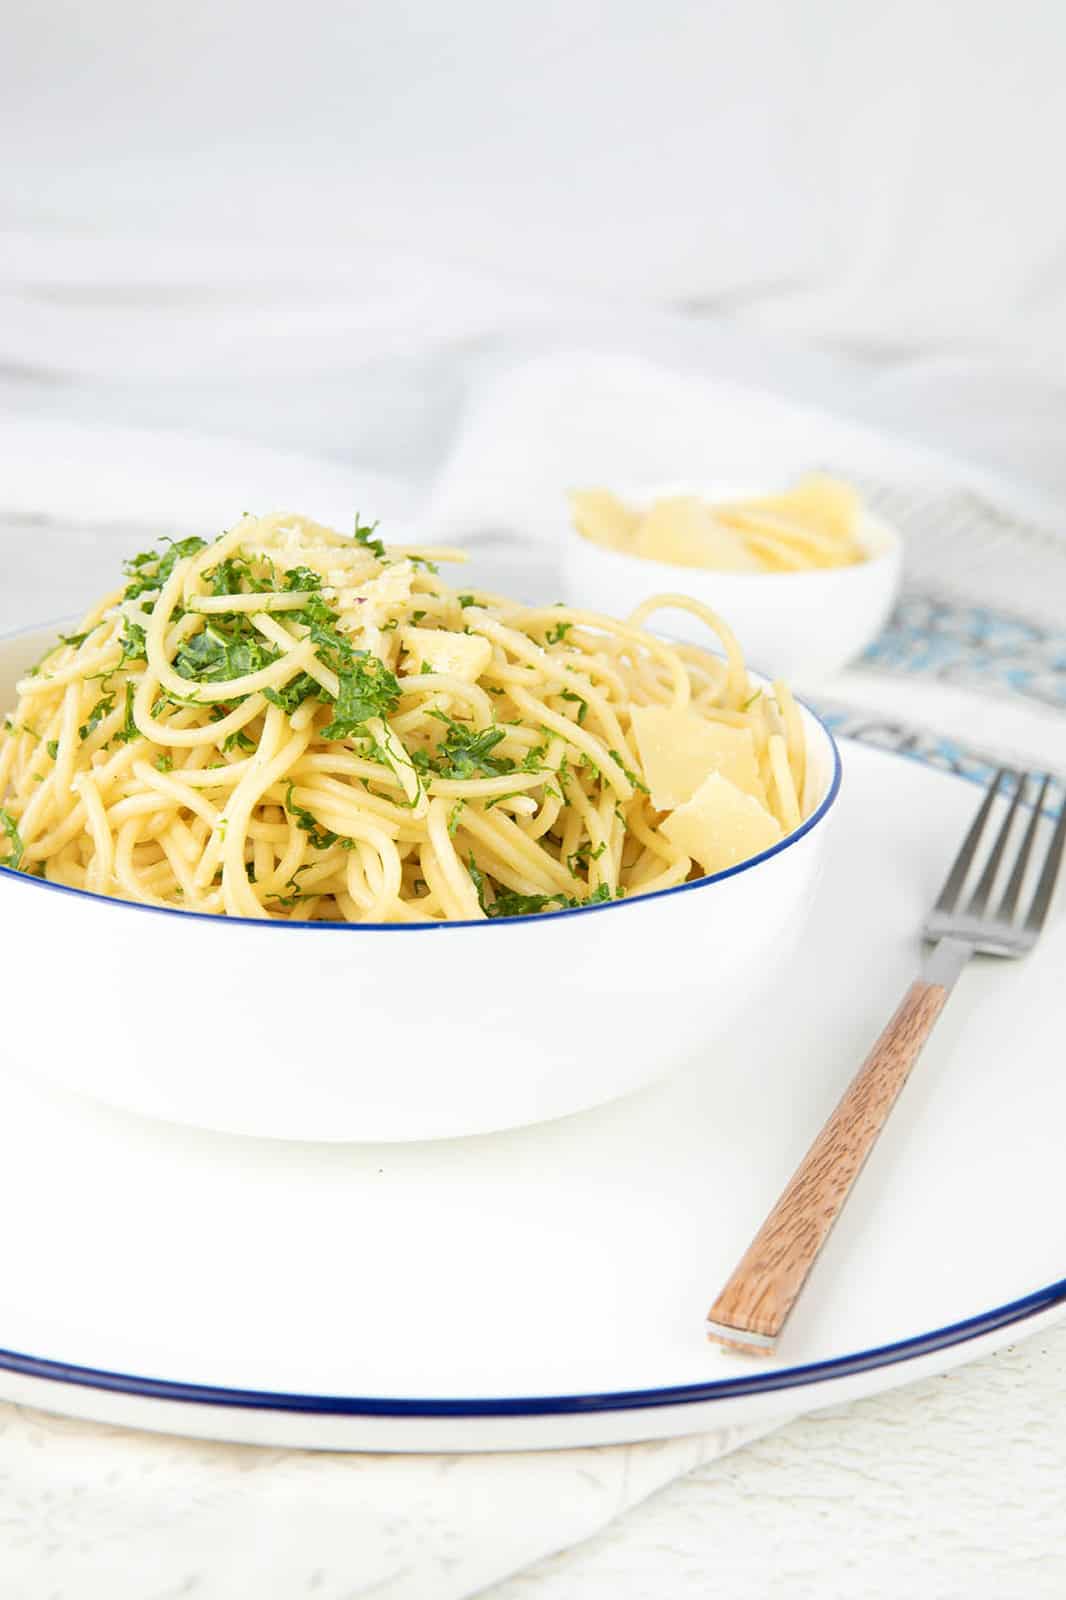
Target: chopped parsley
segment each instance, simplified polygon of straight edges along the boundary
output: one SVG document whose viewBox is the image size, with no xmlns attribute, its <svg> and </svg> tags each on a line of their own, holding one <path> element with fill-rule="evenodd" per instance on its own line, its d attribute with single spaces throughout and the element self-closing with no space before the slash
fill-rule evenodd
<svg viewBox="0 0 1066 1600">
<path fill-rule="evenodd" d="M 103 720 L 113 712 L 115 707 L 115 692 L 111 691 L 100 698 L 92 709 L 86 722 L 80 726 L 79 731 L 80 740 L 84 741 L 92 735 Z"/>
<path fill-rule="evenodd" d="M 510 758 L 492 755 L 493 751 L 506 736 L 506 730 L 497 726 L 479 730 L 456 721 L 442 712 L 433 710 L 430 714 L 445 724 L 448 730 L 432 764 L 439 776 L 458 780 L 501 775 L 515 771 L 515 763 Z"/>
<path fill-rule="evenodd" d="M 475 596 L 472 594 L 466 593 L 458 595 L 458 601 L 461 608 L 465 609 L 477 603 Z"/>
<path fill-rule="evenodd" d="M 492 797 L 485 802 L 485 810 L 491 809 L 502 802 L 524 796 L 525 791 L 511 791 Z"/>
<path fill-rule="evenodd" d="M 173 757 L 168 753 L 162 753 L 156 760 L 155 765 L 158 771 L 163 774 L 170 773 L 173 769 Z"/>
<path fill-rule="evenodd" d="M 285 811 L 295 819 L 298 828 L 308 834 L 311 847 L 318 849 L 326 849 L 340 841 L 338 835 L 323 827 L 308 809 L 297 804 L 292 799 L 294 784 L 290 781 L 287 788 L 285 803 Z"/>
<path fill-rule="evenodd" d="M 228 735 L 224 740 L 222 747 L 224 753 L 228 753 L 236 749 L 252 752 L 257 748 L 255 742 L 246 734 L 242 728 Z"/>
<path fill-rule="evenodd" d="M 361 525 L 359 516 L 357 512 L 353 537 L 355 541 L 366 548 L 374 557 L 380 561 L 384 560 L 386 553 L 384 543 L 374 537 L 379 524 L 375 522 L 369 525 Z"/>
<path fill-rule="evenodd" d="M 57 740 L 49 740 L 46 745 L 46 750 L 53 761 L 57 760 L 59 745 Z"/>
<path fill-rule="evenodd" d="M 319 660 L 337 675 L 340 688 L 335 702 L 314 676 L 300 671 L 283 687 L 263 689 L 264 698 L 290 716 L 311 697 L 334 706 L 334 717 L 323 731 L 325 737 L 336 740 L 358 731 L 369 718 L 387 716 L 399 702 L 400 688 L 395 676 L 376 658 L 356 649 L 339 627 L 339 615 L 321 595 L 322 577 L 308 567 L 298 566 L 286 570 L 283 581 L 287 592 L 306 594 L 306 603 L 288 615 L 307 629 Z M 237 611 L 207 618 L 201 630 L 182 642 L 173 664 L 179 675 L 193 682 L 223 683 L 261 671 L 282 659 L 280 652 L 262 638 L 248 615 Z M 256 578 L 245 560 L 231 556 L 211 570 L 217 594 L 244 593 L 248 584 L 257 592 L 268 585 Z M 373 529 L 357 528 L 361 543 L 369 540 Z M 140 642 L 134 633 L 130 642 L 135 646 Z"/>
<path fill-rule="evenodd" d="M 282 907 L 289 908 L 300 902 L 315 898 L 315 892 L 309 893 L 301 890 L 298 880 L 301 874 L 309 870 L 313 863 L 308 862 L 298 867 L 286 883 L 285 887 L 292 890 L 291 894 L 283 896 L 275 893 L 268 897 Z M 254 868 L 249 865 L 246 870 L 250 881 L 255 882 Z"/>
<path fill-rule="evenodd" d="M 558 622 L 545 633 L 545 643 L 550 646 L 562 642 L 574 624 L 570 622 Z"/>
<path fill-rule="evenodd" d="M 133 716 L 133 708 L 135 696 L 135 687 L 133 683 L 128 681 L 125 686 L 125 711 L 123 728 L 115 734 L 116 742 L 123 743 L 130 743 L 141 737 L 140 731 L 137 727 Z"/>
<path fill-rule="evenodd" d="M 122 656 L 118 665 L 123 666 L 129 661 L 146 660 L 147 656 L 146 645 L 146 632 L 143 626 L 125 618 L 124 632 L 120 641 L 122 648 Z"/>
<path fill-rule="evenodd" d="M 224 557 L 216 566 L 208 570 L 203 576 L 211 582 L 213 595 L 217 597 L 243 594 L 247 592 L 261 592 L 271 587 L 270 582 L 255 575 L 249 562 L 241 555 Z"/>
<path fill-rule="evenodd" d="M 338 613 L 329 606 L 320 593 L 310 593 L 304 608 L 289 614 L 292 619 L 306 626 L 315 645 L 318 659 L 337 673 L 352 662 L 356 653 L 351 641 L 336 625 L 340 619 Z"/>
<path fill-rule="evenodd" d="M 0 825 L 10 844 L 10 850 L 4 857 L 0 858 L 3 864 L 16 870 L 20 870 L 24 855 L 24 845 L 15 819 L 5 809 L 0 809 Z"/>
<path fill-rule="evenodd" d="M 328 703 L 326 692 L 314 677 L 302 671 L 281 689 L 267 688 L 262 691 L 265 699 L 282 709 L 290 716 L 304 701 L 313 696 L 317 696 Z"/>
<path fill-rule="evenodd" d="M 317 572 L 305 566 L 297 566 L 286 571 L 284 575 L 284 587 L 286 591 L 305 591 L 309 592 L 320 590 L 322 586 L 322 578 Z"/>
<path fill-rule="evenodd" d="M 252 674 L 274 664 L 279 658 L 279 652 L 265 643 L 245 618 L 236 616 L 233 622 L 227 623 L 212 617 L 200 631 L 184 641 L 174 659 L 174 668 L 182 678 L 200 682 L 218 683 Z"/>
<path fill-rule="evenodd" d="M 741 710 L 746 711 L 762 696 L 762 689 L 757 689 L 742 705 Z"/>
<path fill-rule="evenodd" d="M 70 646 L 75 649 L 79 648 L 89 636 L 89 634 L 92 630 L 77 634 L 67 635 L 60 634 L 59 637 L 62 643 Z"/>
<path fill-rule="evenodd" d="M 296 891 L 288 895 L 272 894 L 267 897 L 268 902 L 282 908 L 289 909 L 298 904 L 317 897 L 312 893 Z"/>
<path fill-rule="evenodd" d="M 647 786 L 636 773 L 626 766 L 618 750 L 611 749 L 609 753 L 634 787 L 646 794 L 650 792 Z"/>
<path fill-rule="evenodd" d="M 340 686 L 334 709 L 334 718 L 321 732 L 321 737 L 330 740 L 341 739 L 360 732 L 370 718 L 384 718 L 395 710 L 401 695 L 400 685 L 394 674 L 376 657 L 359 652 L 352 652 L 353 658 L 351 667 L 338 673 Z"/>
<path fill-rule="evenodd" d="M 519 765 L 517 770 L 527 773 L 540 773 L 543 769 L 543 763 L 546 752 L 546 746 L 538 745 L 529 750 Z"/>
<path fill-rule="evenodd" d="M 454 837 L 457 830 L 460 818 L 466 802 L 460 799 L 451 809 L 448 817 L 447 828 L 449 835 Z"/>
<path fill-rule="evenodd" d="M 206 541 L 201 538 L 194 536 L 176 542 L 168 541 L 170 548 L 163 553 L 153 550 L 140 553 L 124 563 L 123 572 L 131 580 L 124 594 L 123 599 L 134 599 L 147 592 L 154 592 L 162 588 L 171 575 L 176 564 L 206 548 Z"/>
<path fill-rule="evenodd" d="M 477 866 L 472 852 L 468 855 L 467 864 L 469 875 L 475 887 L 480 907 L 487 915 L 489 909 L 486 899 L 486 881 L 485 876 Z"/>
<path fill-rule="evenodd" d="M 508 917 L 535 914 L 543 911 L 550 906 L 558 906 L 561 910 L 569 904 L 568 898 L 560 894 L 554 895 L 526 895 L 509 891 L 500 891 L 490 905 L 483 907 L 490 918 Z"/>
<path fill-rule="evenodd" d="M 371 737 L 365 737 L 361 752 L 365 758 L 379 765 L 388 767 L 391 763 L 388 753 L 379 741 Z"/>
<path fill-rule="evenodd" d="M 538 914 L 550 908 L 571 909 L 588 905 L 608 902 L 614 897 L 609 887 L 604 883 L 585 898 L 568 896 L 564 893 L 527 895 L 496 887 L 491 902 L 487 897 L 487 880 L 470 854 L 467 861 L 468 872 L 475 886 L 481 908 L 490 919 Z M 619 890 L 616 897 L 621 898 L 624 891 Z"/>
<path fill-rule="evenodd" d="M 204 575 L 212 584 L 211 592 L 215 596 L 228 596 L 242 593 L 244 580 L 248 572 L 248 564 L 236 557 L 226 557 Z"/>
<path fill-rule="evenodd" d="M 599 859 L 607 848 L 605 839 L 593 850 L 590 841 L 586 841 L 567 857 L 567 865 L 572 875 L 577 876 L 580 868 L 587 868 L 588 864 Z"/>
<path fill-rule="evenodd" d="M 583 697 L 568 689 L 562 689 L 559 696 L 564 700 L 578 704 L 579 709 L 576 720 L 579 726 L 583 725 L 588 712 L 588 703 Z"/>
</svg>

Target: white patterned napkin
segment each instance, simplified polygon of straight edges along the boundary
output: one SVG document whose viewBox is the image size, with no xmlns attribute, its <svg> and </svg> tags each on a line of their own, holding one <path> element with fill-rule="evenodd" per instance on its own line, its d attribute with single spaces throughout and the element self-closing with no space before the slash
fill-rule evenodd
<svg viewBox="0 0 1066 1600">
<path fill-rule="evenodd" d="M 536 1454 L 447 1456 L 337 1455 L 195 1442 L 96 1426 L 0 1404 L 0 1593 L 12 1600 L 178 1600 L 260 1600 L 355 1600 L 459 1600 L 597 1532 L 667 1483 L 772 1430 L 773 1423 L 730 1428 L 702 1436 L 630 1446 Z"/>
</svg>

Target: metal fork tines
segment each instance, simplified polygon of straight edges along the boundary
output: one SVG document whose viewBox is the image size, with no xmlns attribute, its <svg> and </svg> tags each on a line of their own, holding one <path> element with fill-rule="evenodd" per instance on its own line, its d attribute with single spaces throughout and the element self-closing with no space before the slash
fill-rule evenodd
<svg viewBox="0 0 1066 1600">
<path fill-rule="evenodd" d="M 1050 775 L 1043 776 L 1028 821 L 1017 840 L 1016 817 L 1026 803 L 1030 785 L 1040 780 L 1004 767 L 995 775 L 923 930 L 926 940 L 955 939 L 984 954 L 1019 957 L 1033 947 L 1046 919 L 1066 844 L 1066 802 L 1061 806 L 1057 821 L 1034 866 L 1035 880 L 1027 905 L 1020 910 L 1032 855 L 1041 829 L 1045 803 L 1051 783 Z M 1000 791 L 1007 802 L 1005 814 L 970 893 L 964 895 L 978 863 Z M 994 900 L 998 881 L 1004 873 L 1009 874 L 1000 899 Z M 1013 857 L 1007 852 L 1014 832 Z"/>
</svg>

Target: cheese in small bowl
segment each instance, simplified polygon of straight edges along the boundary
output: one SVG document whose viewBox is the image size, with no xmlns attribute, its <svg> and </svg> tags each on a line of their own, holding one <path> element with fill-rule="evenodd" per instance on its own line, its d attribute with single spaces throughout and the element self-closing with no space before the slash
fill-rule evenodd
<svg viewBox="0 0 1066 1600">
<path fill-rule="evenodd" d="M 854 565 L 869 558 L 860 536 L 863 509 L 860 497 L 850 485 L 826 475 L 811 474 L 781 493 L 753 497 L 715 500 L 693 493 L 663 494 L 641 509 L 606 489 L 577 490 L 569 496 L 574 525 L 580 535 L 601 546 L 648 560 L 733 573 L 797 572 Z"/>
<path fill-rule="evenodd" d="M 879 634 L 894 604 L 902 571 L 902 542 L 896 529 L 868 509 L 859 493 L 844 480 L 812 472 L 781 488 L 768 482 L 764 492 L 737 492 L 729 485 L 672 484 L 645 488 L 577 488 L 569 495 L 570 529 L 563 547 L 564 596 L 569 605 L 597 605 L 623 616 L 636 609 L 649 594 L 666 591 L 693 598 L 729 617 L 744 650 L 754 665 L 771 676 L 784 676 L 804 686 L 817 684 L 859 656 Z M 680 609 L 660 624 L 681 641 L 698 643 L 690 616 Z"/>
</svg>

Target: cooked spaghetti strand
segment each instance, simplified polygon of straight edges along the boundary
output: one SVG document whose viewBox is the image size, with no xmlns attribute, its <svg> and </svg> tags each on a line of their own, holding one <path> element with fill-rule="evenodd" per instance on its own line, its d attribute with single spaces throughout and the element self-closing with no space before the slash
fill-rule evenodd
<svg viewBox="0 0 1066 1600">
<path fill-rule="evenodd" d="M 17 686 L 18 702 L 0 730 L 0 866 L 144 904 L 242 917 L 407 923 L 520 915 L 653 892 L 750 854 L 798 824 L 813 788 L 803 717 L 784 684 L 753 691 L 739 646 L 724 621 L 683 595 L 655 596 L 624 622 L 582 608 L 527 608 L 505 597 L 450 589 L 430 563 L 462 560 L 461 552 L 385 547 L 368 527 L 346 535 L 295 515 L 248 517 L 210 544 L 194 537 L 136 556 L 126 565 L 127 587 L 103 599 Z M 722 654 L 672 644 L 643 626 L 660 609 L 680 606 L 701 618 Z"/>
</svg>

